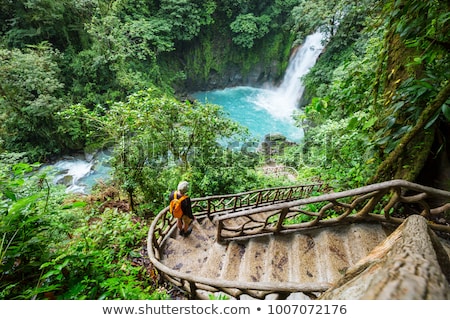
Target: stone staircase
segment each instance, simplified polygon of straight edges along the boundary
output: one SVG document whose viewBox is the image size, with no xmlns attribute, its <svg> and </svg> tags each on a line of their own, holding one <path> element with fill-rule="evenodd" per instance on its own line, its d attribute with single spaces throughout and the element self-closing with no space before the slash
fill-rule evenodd
<svg viewBox="0 0 450 320">
<path fill-rule="evenodd" d="M 243 241 L 231 241 L 224 244 L 218 243 L 215 238 L 216 227 L 208 218 L 195 220 L 192 234 L 188 237 L 178 236 L 175 227 L 162 245 L 161 249 L 161 262 L 170 268 L 188 274 L 218 280 L 241 282 L 280 283 L 297 283 L 328 286 L 339 279 L 346 270 L 368 254 L 373 248 L 385 239 L 390 231 L 386 230 L 378 223 L 369 223 L 347 224 L 325 229 L 318 229 L 282 235 L 269 235 L 253 238 Z M 291 296 L 299 300 L 299 294 Z"/>
<path fill-rule="evenodd" d="M 450 192 L 419 185 L 401 180 L 392 180 L 351 190 L 310 196 L 316 186 L 308 185 L 256 190 L 234 195 L 212 196 L 193 199 L 192 203 L 196 218 L 192 234 L 188 237 L 183 237 L 178 234 L 175 220 L 166 207 L 152 221 L 148 235 L 148 250 L 150 261 L 160 274 L 173 285 L 185 291 L 193 299 L 209 299 L 212 295 L 226 295 L 231 299 L 320 299 L 328 294 L 334 294 L 344 298 L 355 293 L 367 293 L 368 288 L 373 288 L 371 297 L 385 297 L 376 291 L 380 280 L 408 285 L 408 290 L 401 289 L 395 290 L 388 295 L 398 299 L 410 297 L 419 284 L 430 284 L 421 289 L 440 288 L 432 295 L 415 295 L 420 299 L 450 297 L 450 225 L 435 222 L 450 210 Z M 361 274 L 361 281 L 341 284 L 351 276 L 356 278 Z M 432 264 L 437 271 L 426 278 L 427 267 Z M 396 267 L 402 281 L 391 271 Z M 396 255 L 386 254 L 391 248 Z M 409 245 L 413 240 L 417 242 L 414 246 Z M 369 279 L 376 274 L 377 280 Z M 406 230 L 401 235 L 398 230 Z M 435 199 L 444 199 L 438 203 Z M 398 263 L 403 259 L 408 262 Z"/>
</svg>

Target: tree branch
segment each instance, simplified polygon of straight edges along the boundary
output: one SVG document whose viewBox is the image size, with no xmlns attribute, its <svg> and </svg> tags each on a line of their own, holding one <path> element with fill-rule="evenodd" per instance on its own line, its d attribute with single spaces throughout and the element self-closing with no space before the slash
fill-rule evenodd
<svg viewBox="0 0 450 320">
<path fill-rule="evenodd" d="M 422 132 L 427 124 L 450 96 L 450 82 L 449 80 L 436 97 L 422 112 L 416 124 L 409 132 L 404 135 L 394 150 L 389 155 L 379 166 L 375 175 L 369 180 L 369 184 L 393 178 L 392 176 L 392 172 L 396 171 L 398 160 L 405 152 L 408 145 L 420 132 Z"/>
</svg>

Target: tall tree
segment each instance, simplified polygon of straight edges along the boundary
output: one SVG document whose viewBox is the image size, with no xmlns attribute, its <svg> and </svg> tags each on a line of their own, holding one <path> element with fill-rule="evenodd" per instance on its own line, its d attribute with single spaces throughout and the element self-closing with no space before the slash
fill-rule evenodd
<svg viewBox="0 0 450 320">
<path fill-rule="evenodd" d="M 162 19 L 166 20 L 170 24 L 172 36 L 178 40 L 185 40 L 183 41 L 191 40 L 198 35 L 202 26 L 209 25 L 214 21 L 212 16 L 216 9 L 216 1 L 208 0 L 209 1 L 189 0 L 161 0 L 160 9 L 159 13 Z"/>
<path fill-rule="evenodd" d="M 247 48 L 252 48 L 254 44 L 255 40 L 260 39 L 269 32 L 270 16 L 264 15 L 257 17 L 252 13 L 239 15 L 230 25 L 231 30 L 234 35 L 232 39 L 234 43 L 242 47 Z"/>
</svg>

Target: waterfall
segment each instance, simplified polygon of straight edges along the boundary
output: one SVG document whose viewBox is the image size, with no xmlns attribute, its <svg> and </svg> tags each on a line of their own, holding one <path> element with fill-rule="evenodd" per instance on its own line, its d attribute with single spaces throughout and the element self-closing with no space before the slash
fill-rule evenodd
<svg viewBox="0 0 450 320">
<path fill-rule="evenodd" d="M 273 116 L 287 120 L 291 118 L 293 112 L 297 107 L 300 99 L 303 93 L 304 89 L 301 79 L 310 69 L 315 64 L 318 57 L 323 49 L 322 41 L 324 38 L 323 33 L 317 32 L 308 36 L 300 48 L 292 55 L 282 81 L 279 87 L 269 89 L 258 95 L 254 103 L 258 106 L 270 112 Z"/>
</svg>

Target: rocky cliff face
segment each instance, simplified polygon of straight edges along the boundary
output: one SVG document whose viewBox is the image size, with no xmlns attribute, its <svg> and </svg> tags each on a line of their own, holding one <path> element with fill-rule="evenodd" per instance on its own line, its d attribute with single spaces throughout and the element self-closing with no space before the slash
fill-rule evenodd
<svg viewBox="0 0 450 320">
<path fill-rule="evenodd" d="M 277 83 L 280 79 L 280 61 L 273 61 L 269 66 L 262 63 L 258 63 L 252 66 L 252 67 L 248 72 L 242 71 L 242 66 L 235 63 L 229 62 L 224 71 L 220 72 L 214 69 L 211 69 L 207 77 L 202 79 L 197 77 L 190 77 L 188 76 L 184 83 L 183 91 L 189 92 L 204 91 L 227 88 L 227 87 L 246 86 L 253 86 L 258 87 L 262 86 L 266 83 Z"/>
</svg>

